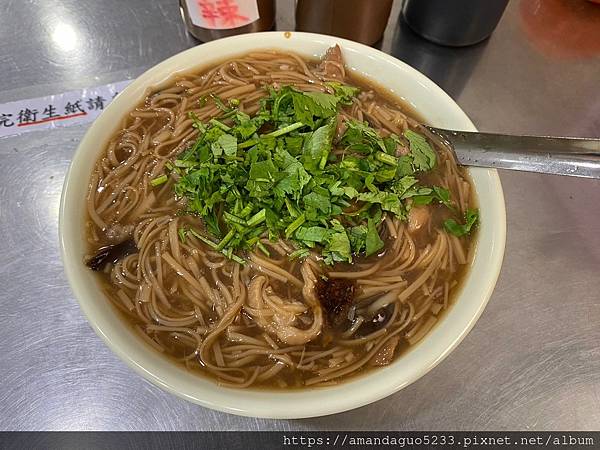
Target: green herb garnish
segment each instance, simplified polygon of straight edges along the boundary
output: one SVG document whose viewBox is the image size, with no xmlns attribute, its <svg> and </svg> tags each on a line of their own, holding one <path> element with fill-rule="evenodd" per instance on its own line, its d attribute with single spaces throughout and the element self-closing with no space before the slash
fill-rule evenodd
<svg viewBox="0 0 600 450">
<path fill-rule="evenodd" d="M 269 90 L 257 113 L 251 117 L 237 109 L 239 102 L 230 100 L 227 105 L 217 96 L 210 96 L 223 114 L 204 123 L 191 113 L 192 125 L 200 131 L 198 139 L 168 167 L 179 175 L 175 187 L 176 195 L 187 200 L 185 213 L 201 217 L 206 228 L 206 234 L 191 230 L 178 230 L 181 241 L 189 233 L 240 264 L 245 262 L 236 252 L 258 249 L 269 256 L 269 250 L 260 240 L 266 236 L 271 240 L 283 238 L 293 241 L 297 248 L 289 258 L 303 258 L 313 249 L 322 255 L 326 263 L 350 262 L 356 254 L 374 255 L 384 248 L 384 242 L 378 230 L 385 213 L 405 219 L 411 204 L 420 205 L 437 202 L 455 209 L 447 189 L 420 185 L 417 176 L 419 172 L 431 170 L 436 164 L 436 154 L 424 136 L 410 130 L 399 136 L 382 137 L 365 122 L 347 120 L 344 134 L 335 139 L 338 114 L 341 108 L 353 103 L 359 89 L 336 82 L 326 83 L 333 93 L 301 92 L 289 86 Z M 399 156 L 395 150 L 400 146 L 410 147 L 409 155 Z M 473 225 L 449 225 L 445 228 L 469 227 Z M 343 150 L 343 155 L 334 154 L 334 149 Z"/>
<path fill-rule="evenodd" d="M 466 235 L 470 233 L 473 226 L 476 225 L 479 219 L 479 213 L 477 209 L 467 209 L 465 216 L 465 223 L 461 224 L 457 223 L 455 219 L 449 219 L 445 220 L 444 225 L 447 231 L 456 236 L 459 237 Z"/>
<path fill-rule="evenodd" d="M 436 164 L 436 156 L 435 152 L 425 138 L 425 137 L 411 130 L 405 130 L 404 135 L 409 142 L 411 152 L 413 168 L 417 171 L 425 171 L 433 169 Z"/>
<path fill-rule="evenodd" d="M 185 228 L 179 228 L 178 231 L 178 235 L 181 242 L 185 244 L 186 240 L 186 236 L 187 232 Z"/>
<path fill-rule="evenodd" d="M 150 181 L 151 186 L 155 187 L 165 183 L 169 180 L 168 179 L 167 175 L 164 175 L 164 174 L 160 176 L 151 180 Z"/>
</svg>

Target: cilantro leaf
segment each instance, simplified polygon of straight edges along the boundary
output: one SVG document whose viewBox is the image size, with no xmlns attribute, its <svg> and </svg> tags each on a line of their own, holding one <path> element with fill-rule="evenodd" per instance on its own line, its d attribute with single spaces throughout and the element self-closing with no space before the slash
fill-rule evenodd
<svg viewBox="0 0 600 450">
<path fill-rule="evenodd" d="M 340 103 L 345 105 L 349 105 L 352 103 L 352 99 L 360 92 L 360 88 L 343 84 L 338 82 L 333 81 L 331 82 L 326 82 L 325 84 L 334 90 L 334 93 Z"/>
<path fill-rule="evenodd" d="M 344 228 L 340 226 L 330 235 L 329 242 L 324 248 L 323 253 L 325 260 L 329 263 L 344 261 L 352 262 L 352 255 L 350 241 Z"/>
<path fill-rule="evenodd" d="M 366 236 L 368 231 L 367 226 L 363 224 L 350 228 L 348 234 L 351 245 L 352 251 L 357 254 L 361 252 L 366 246 Z"/>
<path fill-rule="evenodd" d="M 380 204 L 383 210 L 391 212 L 400 217 L 405 217 L 405 209 L 398 195 L 394 193 L 380 191 L 376 192 L 356 193 L 352 192 L 354 188 L 347 189 L 347 195 L 348 195 L 361 201 Z"/>
<path fill-rule="evenodd" d="M 452 202 L 450 198 L 450 192 L 446 189 L 442 187 L 438 186 L 433 186 L 432 188 L 436 198 L 439 202 L 443 204 L 449 208 L 454 208 L 454 204 Z"/>
<path fill-rule="evenodd" d="M 471 209 L 467 209 L 465 216 L 465 223 L 461 224 L 457 223 L 455 219 L 449 219 L 445 220 L 444 225 L 447 231 L 456 236 L 459 237 L 467 235 L 471 232 L 473 226 L 478 222 L 479 218 L 479 213 L 478 209 L 475 208 Z"/>
<path fill-rule="evenodd" d="M 356 120 L 346 120 L 347 129 L 341 139 L 340 143 L 348 149 L 370 153 L 378 149 L 379 149 L 385 152 L 386 148 L 382 138 L 378 135 L 376 131 L 365 122 L 361 122 Z"/>
<path fill-rule="evenodd" d="M 366 250 L 366 257 L 376 253 L 384 247 L 384 243 L 381 239 L 375 225 L 375 221 L 369 217 L 367 224 L 368 229 L 365 240 Z"/>
<path fill-rule="evenodd" d="M 274 191 L 276 195 L 283 197 L 287 194 L 291 195 L 296 200 L 298 200 L 305 185 L 310 181 L 311 177 L 302 164 L 281 146 L 278 146 L 274 155 L 274 161 L 277 166 L 287 174 L 275 187 Z"/>
<path fill-rule="evenodd" d="M 295 238 L 302 241 L 308 241 L 320 243 L 324 242 L 329 237 L 330 231 L 323 227 L 314 226 L 310 227 L 301 227 L 297 229 L 294 235 Z"/>
<path fill-rule="evenodd" d="M 326 214 L 330 213 L 331 205 L 329 197 L 320 193 L 314 191 L 304 196 L 303 200 L 306 207 L 316 209 Z"/>
<path fill-rule="evenodd" d="M 406 192 L 403 197 L 404 198 L 413 197 L 413 205 L 423 205 L 430 204 L 434 199 L 451 209 L 454 209 L 454 205 L 450 198 L 450 194 L 448 190 L 439 186 L 434 186 L 431 188 L 422 187 L 417 189 L 413 189 Z"/>
<path fill-rule="evenodd" d="M 426 171 L 434 168 L 437 160 L 435 152 L 425 138 L 425 137 L 411 130 L 406 130 L 403 134 L 409 142 L 411 154 L 413 158 L 413 164 L 416 170 L 421 171 Z"/>
<path fill-rule="evenodd" d="M 235 157 L 237 152 L 237 141 L 236 137 L 228 134 L 224 134 L 219 137 L 214 145 L 218 145 L 226 156 L 231 156 Z M 214 149 L 213 152 L 214 155 Z"/>
<path fill-rule="evenodd" d="M 324 117 L 327 117 L 336 113 L 337 109 L 337 105 L 338 99 L 333 95 L 321 92 L 308 92 L 303 94 L 313 100 L 320 110 L 317 115 Z"/>
<path fill-rule="evenodd" d="M 312 172 L 323 169 L 327 161 L 327 159 L 332 148 L 332 141 L 335 128 L 335 122 L 331 120 L 312 133 L 305 139 L 303 149 L 301 161 L 307 171 Z"/>
</svg>

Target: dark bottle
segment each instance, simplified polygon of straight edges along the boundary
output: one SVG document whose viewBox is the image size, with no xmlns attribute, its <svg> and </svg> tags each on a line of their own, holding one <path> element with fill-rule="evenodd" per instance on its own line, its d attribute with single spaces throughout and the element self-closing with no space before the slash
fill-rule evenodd
<svg viewBox="0 0 600 450">
<path fill-rule="evenodd" d="M 374 44 L 382 38 L 389 16 L 393 0 L 298 0 L 296 8 L 296 30 L 319 33 L 337 36 L 370 45 Z"/>
<path fill-rule="evenodd" d="M 466 46 L 475 44 L 489 37 L 497 25 L 506 7 L 508 0 L 405 0 L 402 12 L 405 21 L 413 31 L 425 38 L 437 44 L 452 46 Z"/>
<path fill-rule="evenodd" d="M 275 18 L 275 0 L 179 0 L 182 15 L 189 32 L 197 39 L 204 42 L 228 36 L 253 32 L 267 31 L 273 29 Z"/>
</svg>

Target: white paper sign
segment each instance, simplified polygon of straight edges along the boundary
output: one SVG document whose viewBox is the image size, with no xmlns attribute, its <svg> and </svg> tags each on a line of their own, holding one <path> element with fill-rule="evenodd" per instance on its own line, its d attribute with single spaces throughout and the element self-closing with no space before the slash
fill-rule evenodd
<svg viewBox="0 0 600 450">
<path fill-rule="evenodd" d="M 126 80 L 115 83 L 37 98 L 17 101 L 0 105 L 0 137 L 22 134 L 26 132 L 67 126 L 92 122 L 98 116 L 117 94 L 129 84 L 132 80 Z"/>
<path fill-rule="evenodd" d="M 207 29 L 231 29 L 244 26 L 258 20 L 259 16 L 258 8 L 256 0 L 186 0 L 187 7 L 191 22 L 197 26 Z"/>
</svg>

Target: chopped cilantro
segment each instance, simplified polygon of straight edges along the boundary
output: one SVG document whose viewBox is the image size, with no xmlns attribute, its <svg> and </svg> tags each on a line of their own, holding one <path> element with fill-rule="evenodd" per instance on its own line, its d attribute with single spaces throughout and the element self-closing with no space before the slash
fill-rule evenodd
<svg viewBox="0 0 600 450">
<path fill-rule="evenodd" d="M 470 233 L 473 226 L 476 225 L 479 219 L 479 213 L 478 209 L 472 208 L 474 209 L 467 209 L 465 216 L 465 223 L 461 224 L 457 223 L 454 219 L 448 219 L 443 223 L 447 231 L 456 236 L 459 237 L 466 235 Z"/>
<path fill-rule="evenodd" d="M 359 93 L 360 89 L 357 87 L 350 86 L 337 82 L 327 82 L 326 85 L 333 89 L 334 93 L 338 100 L 338 102 L 344 105 L 350 105 L 352 102 L 354 97 Z"/>
<path fill-rule="evenodd" d="M 344 135 L 335 138 L 340 109 L 352 105 L 359 89 L 336 82 L 327 82 L 328 92 L 302 92 L 291 86 L 268 90 L 268 95 L 261 100 L 258 112 L 252 117 L 238 109 L 241 102 L 235 99 L 225 102 L 215 95 L 205 96 L 204 101 L 214 101 L 221 114 L 204 123 L 193 113 L 188 114 L 198 132 L 198 139 L 166 166 L 175 179 L 175 194 L 186 201 L 184 212 L 201 218 L 205 227 L 204 231 L 180 229 L 177 234 L 183 243 L 189 234 L 242 265 L 245 261 L 235 253 L 257 249 L 269 256 L 269 251 L 260 239 L 276 240 L 282 237 L 291 240 L 296 248 L 288 257 L 303 258 L 312 250 L 319 252 L 326 263 L 349 262 L 358 254 L 375 255 L 385 246 L 380 231 L 384 213 L 405 219 L 411 203 L 418 205 L 435 201 L 454 209 L 450 193 L 441 187 L 421 185 L 418 174 L 436 166 L 436 154 L 424 136 L 410 130 L 400 137 L 395 135 L 382 136 L 366 122 L 346 120 Z M 445 225 L 450 232 L 469 231 L 474 222 L 470 215 L 463 226 L 448 219 Z M 167 182 L 167 174 L 150 181 L 153 186 Z M 397 148 L 406 145 L 411 148 L 408 155 L 397 155 Z"/>
<path fill-rule="evenodd" d="M 416 171 L 427 171 L 433 169 L 436 164 L 436 156 L 435 152 L 427 141 L 425 137 L 411 130 L 407 130 L 404 132 L 404 136 L 409 142 L 411 155 L 413 159 L 413 165 Z"/>
<path fill-rule="evenodd" d="M 169 180 L 168 179 L 167 175 L 164 175 L 164 174 L 160 176 L 151 180 L 150 181 L 151 186 L 155 187 L 163 184 L 167 182 Z"/>
<path fill-rule="evenodd" d="M 323 169 L 327 162 L 328 157 L 332 147 L 332 140 L 335 129 L 335 121 L 328 121 L 328 122 L 309 135 L 304 142 L 303 151 L 301 161 L 307 171 L 312 172 Z"/>
<path fill-rule="evenodd" d="M 367 233 L 365 239 L 366 251 L 366 255 L 369 256 L 379 251 L 384 247 L 384 243 L 381 239 L 378 232 L 373 219 L 369 218 L 367 222 Z"/>
</svg>

